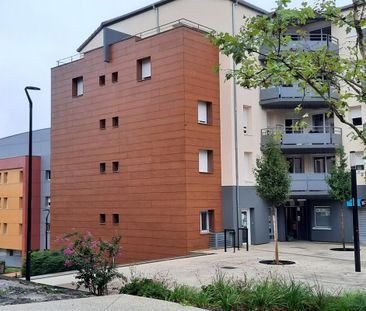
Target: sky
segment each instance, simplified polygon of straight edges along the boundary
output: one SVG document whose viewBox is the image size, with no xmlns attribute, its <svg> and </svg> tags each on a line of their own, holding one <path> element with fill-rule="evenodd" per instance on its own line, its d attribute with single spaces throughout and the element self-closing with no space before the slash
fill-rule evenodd
<svg viewBox="0 0 366 311">
<path fill-rule="evenodd" d="M 102 21 L 121 15 L 155 2 L 154 0 L 136 0 L 132 1 L 114 0 L 64 0 L 60 1 L 40 0 L 0 0 L 0 36 L 1 40 L 0 51 L 0 138 L 27 131 L 28 127 L 28 121 L 29 105 L 24 92 L 24 87 L 28 85 L 40 87 L 42 91 L 32 91 L 31 96 L 33 100 L 33 130 L 50 127 L 51 102 L 50 95 L 51 82 L 50 77 L 50 69 L 55 66 L 57 60 L 76 54 L 76 50 L 95 29 L 99 26 Z M 251 3 L 267 10 L 275 8 L 275 0 L 246 0 Z M 338 0 L 337 5 L 343 5 L 349 4 L 350 0 Z M 304 0 L 293 0 L 293 5 L 298 5 Z"/>
</svg>

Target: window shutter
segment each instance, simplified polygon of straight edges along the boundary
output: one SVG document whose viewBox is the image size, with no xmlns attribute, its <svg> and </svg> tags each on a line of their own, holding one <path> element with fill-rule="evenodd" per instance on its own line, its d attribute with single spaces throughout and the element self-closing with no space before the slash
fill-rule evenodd
<svg viewBox="0 0 366 311">
<path fill-rule="evenodd" d="M 141 76 L 142 80 L 146 79 L 151 77 L 151 63 L 150 59 L 143 59 L 141 63 Z"/>
<path fill-rule="evenodd" d="M 201 123 L 206 124 L 208 123 L 207 114 L 207 103 L 205 102 L 199 102 L 198 105 L 198 122 Z"/>
<path fill-rule="evenodd" d="M 199 153 L 199 172 L 202 172 L 207 173 L 208 171 L 208 154 L 207 150 L 200 150 Z"/>
</svg>

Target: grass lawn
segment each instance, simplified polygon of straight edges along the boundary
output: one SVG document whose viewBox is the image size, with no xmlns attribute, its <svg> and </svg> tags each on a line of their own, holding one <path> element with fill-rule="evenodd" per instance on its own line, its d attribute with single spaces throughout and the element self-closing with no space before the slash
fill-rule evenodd
<svg viewBox="0 0 366 311">
<path fill-rule="evenodd" d="M 5 272 L 6 273 L 8 273 L 21 272 L 21 268 L 19 267 L 6 267 Z"/>
</svg>

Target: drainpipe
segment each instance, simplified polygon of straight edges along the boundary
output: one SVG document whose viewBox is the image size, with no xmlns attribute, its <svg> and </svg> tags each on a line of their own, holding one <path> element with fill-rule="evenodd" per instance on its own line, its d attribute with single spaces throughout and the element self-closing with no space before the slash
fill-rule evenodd
<svg viewBox="0 0 366 311">
<path fill-rule="evenodd" d="M 159 11 L 159 7 L 158 7 L 154 4 L 153 3 L 153 8 L 155 11 L 156 17 L 156 21 L 157 33 L 160 33 L 160 20 Z"/>
<path fill-rule="evenodd" d="M 239 181 L 238 158 L 238 132 L 237 109 L 237 90 L 236 79 L 234 75 L 233 80 L 233 89 L 234 121 L 234 133 L 235 155 L 235 200 L 237 224 L 237 228 L 239 228 L 239 205 L 240 200 L 239 191 Z M 232 2 L 232 34 L 233 36 L 237 33 L 235 28 L 236 24 L 235 12 L 238 5 L 238 0 Z M 233 70 L 237 69 L 236 68 L 236 65 L 233 59 Z"/>
</svg>

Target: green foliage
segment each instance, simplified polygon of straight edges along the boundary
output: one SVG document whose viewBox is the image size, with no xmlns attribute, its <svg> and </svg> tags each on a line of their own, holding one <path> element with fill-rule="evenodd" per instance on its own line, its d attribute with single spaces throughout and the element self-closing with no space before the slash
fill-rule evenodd
<svg viewBox="0 0 366 311">
<path fill-rule="evenodd" d="M 145 278 L 141 279 L 137 278 L 133 278 L 130 283 L 126 284 L 125 286 L 120 289 L 120 294 L 125 294 L 134 295 L 152 298 L 160 299 L 164 300 L 168 300 L 171 292 L 162 281 Z"/>
<path fill-rule="evenodd" d="M 340 293 L 333 295 L 326 292 L 320 287 L 313 287 L 305 283 L 297 282 L 292 279 L 288 281 L 282 278 L 269 278 L 260 281 L 256 280 L 240 280 L 228 279 L 219 273 L 211 284 L 196 288 L 184 285 L 176 285 L 170 289 L 167 281 L 156 279 L 134 277 L 130 281 L 121 288 L 120 293 L 160 299 L 212 310 L 222 310 L 229 311 L 233 310 L 292 311 L 357 311 L 366 310 L 366 293 L 360 291 L 345 293 Z"/>
<path fill-rule="evenodd" d="M 330 188 L 329 194 L 332 199 L 338 202 L 342 203 L 350 199 L 352 195 L 351 190 L 351 177 L 350 172 L 348 168 L 346 155 L 344 151 L 343 147 L 339 147 L 336 152 L 337 160 L 335 164 L 332 168 L 329 175 L 326 180 Z"/>
<path fill-rule="evenodd" d="M 341 122 L 352 128 L 356 136 L 366 145 L 366 133 L 353 124 L 345 115 L 349 108 L 348 103 L 355 102 L 366 103 L 366 86 L 364 82 L 366 69 L 366 45 L 362 29 L 366 24 L 365 0 L 353 0 L 353 7 L 347 12 L 341 12 L 334 0 L 317 1 L 317 5 L 311 6 L 305 1 L 299 8 L 289 8 L 290 0 L 277 0 L 277 7 L 272 14 L 263 16 L 245 17 L 239 33 L 233 36 L 228 33 L 212 33 L 210 37 L 212 42 L 217 46 L 224 55 L 231 56 L 237 65 L 234 70 L 227 72 L 226 79 L 235 77 L 238 84 L 245 88 L 267 87 L 285 85 L 297 85 L 299 89 L 312 91 L 319 95 L 328 104 L 329 108 Z M 341 46 L 342 52 L 332 51 L 325 45 L 310 49 L 296 48 L 288 48 L 293 36 L 297 36 L 296 40 L 310 41 L 307 33 L 303 30 L 302 26 L 313 21 L 315 17 L 324 19 L 348 33 L 353 29 L 357 35 L 345 45 Z M 334 90 L 338 97 L 328 95 Z M 258 62 L 259 57 L 263 62 Z"/>
<path fill-rule="evenodd" d="M 31 257 L 31 275 L 33 276 L 68 271 L 73 269 L 72 265 L 68 267 L 64 265 L 65 258 L 63 254 L 57 251 L 44 250 L 46 251 L 38 251 L 32 252 Z M 22 275 L 25 275 L 25 261 L 23 261 L 22 270 Z"/>
<path fill-rule="evenodd" d="M 257 183 L 256 187 L 258 195 L 273 206 L 277 206 L 286 202 L 289 196 L 291 180 L 288 171 L 288 164 L 282 154 L 279 146 L 274 139 L 269 139 L 264 149 L 262 157 L 257 159 L 257 166 L 254 170 Z"/>
<path fill-rule="evenodd" d="M 113 237 L 111 243 L 100 239 L 94 240 L 90 233 L 83 235 L 79 233 L 73 233 L 65 236 L 63 242 L 68 244 L 67 248 L 64 249 L 63 253 L 65 257 L 65 266 L 73 266 L 78 272 L 75 278 L 77 279 L 77 288 L 83 286 L 95 295 L 104 295 L 108 293 L 107 284 L 115 278 L 122 276 L 116 271 L 115 261 L 116 257 L 120 255 L 120 244 L 121 236 L 117 236 Z"/>
<path fill-rule="evenodd" d="M 5 272 L 6 273 L 10 273 L 21 272 L 21 268 L 17 267 L 6 267 Z"/>
</svg>

